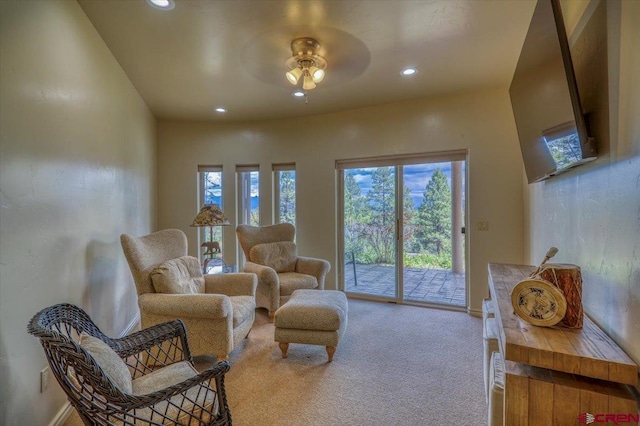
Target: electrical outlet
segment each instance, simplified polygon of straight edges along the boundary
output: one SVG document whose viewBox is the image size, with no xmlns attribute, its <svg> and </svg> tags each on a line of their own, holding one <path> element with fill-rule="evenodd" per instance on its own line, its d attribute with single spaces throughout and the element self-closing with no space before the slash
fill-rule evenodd
<svg viewBox="0 0 640 426">
<path fill-rule="evenodd" d="M 49 384 L 50 374 L 50 367 L 48 366 L 46 367 L 40 371 L 40 391 L 41 393 L 45 391 Z"/>
<path fill-rule="evenodd" d="M 489 222 L 487 221 L 478 221 L 477 224 L 477 230 L 480 231 L 488 231 L 489 229 Z"/>
</svg>

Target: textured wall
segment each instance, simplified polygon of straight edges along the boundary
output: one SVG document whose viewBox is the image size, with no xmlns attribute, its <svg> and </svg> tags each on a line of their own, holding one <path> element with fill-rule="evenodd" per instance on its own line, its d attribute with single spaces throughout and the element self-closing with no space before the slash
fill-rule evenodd
<svg viewBox="0 0 640 426">
<path fill-rule="evenodd" d="M 234 200 L 235 164 L 260 164 L 262 174 L 261 187 L 261 216 L 265 225 L 271 222 L 271 185 L 269 177 L 272 163 L 295 162 L 297 183 L 297 240 L 301 254 L 329 259 L 334 266 L 327 279 L 328 288 L 336 286 L 336 183 L 335 160 L 408 153 L 433 152 L 460 149 L 469 149 L 468 180 L 469 196 L 468 200 L 470 249 L 471 309 L 481 310 L 481 299 L 487 295 L 487 261 L 521 262 L 523 250 L 523 223 L 521 175 L 522 165 L 513 118 L 507 93 L 504 89 L 407 102 L 306 118 L 222 125 L 199 123 L 158 122 L 158 168 L 164 172 L 159 175 L 158 224 L 160 228 L 177 227 L 188 233 L 191 254 L 197 255 L 196 230 L 188 227 L 197 212 L 197 164 L 223 164 L 225 185 L 225 200 Z M 480 220 L 491 222 L 489 231 L 475 231 L 475 223 Z M 233 226 L 224 230 L 226 241 L 236 241 Z M 225 210 L 230 217 L 235 217 L 234 203 L 226 201 Z M 233 263 L 234 253 L 226 251 L 234 245 L 225 244 L 225 259 Z"/>
<path fill-rule="evenodd" d="M 632 1 L 607 1 L 606 6 L 607 24 L 608 76 L 608 102 L 597 102 L 597 107 L 609 109 L 609 137 L 600 148 L 602 156 L 594 163 L 541 183 L 525 186 L 526 246 L 526 257 L 529 263 L 538 263 L 550 245 L 560 249 L 554 261 L 578 264 L 583 269 L 583 298 L 586 312 L 618 342 L 636 362 L 640 363 L 640 119 L 640 52 L 637 48 L 640 44 L 640 3 Z M 586 90 L 597 92 L 607 89 L 601 86 Z M 596 64 L 600 59 L 594 58 L 583 63 Z M 589 69 L 576 69 L 577 73 L 589 73 Z"/>
<path fill-rule="evenodd" d="M 118 336 L 137 316 L 137 307 L 134 287 L 119 244 L 119 233 L 143 234 L 153 229 L 155 210 L 155 120 L 76 2 L 44 0 L 40 1 L 0 1 L 0 293 L 0 425 L 47 425 L 67 400 L 52 377 L 48 390 L 41 394 L 39 372 L 47 364 L 38 340 L 26 333 L 26 323 L 38 310 L 55 303 L 69 302 L 83 306 L 106 333 Z"/>
</svg>

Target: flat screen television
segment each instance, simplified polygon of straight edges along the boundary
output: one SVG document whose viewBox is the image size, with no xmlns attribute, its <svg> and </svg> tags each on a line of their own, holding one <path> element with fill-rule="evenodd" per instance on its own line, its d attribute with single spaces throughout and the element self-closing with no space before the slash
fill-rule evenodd
<svg viewBox="0 0 640 426">
<path fill-rule="evenodd" d="M 581 104 L 559 0 L 538 0 L 509 90 L 517 130 L 528 182 L 538 182 L 593 160 L 597 157 L 595 142 L 589 135 Z"/>
</svg>

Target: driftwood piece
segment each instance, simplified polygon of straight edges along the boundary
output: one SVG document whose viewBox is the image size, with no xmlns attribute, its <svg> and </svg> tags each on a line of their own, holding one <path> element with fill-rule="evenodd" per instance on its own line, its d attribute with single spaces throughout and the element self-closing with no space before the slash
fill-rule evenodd
<svg viewBox="0 0 640 426">
<path fill-rule="evenodd" d="M 570 328 L 582 328 L 584 315 L 583 311 L 582 294 L 582 280 L 580 267 L 570 264 L 544 264 L 537 274 L 537 278 L 550 282 L 560 290 L 562 291 L 565 296 L 567 307 L 566 312 L 564 317 L 557 325 L 561 327 Z"/>
</svg>

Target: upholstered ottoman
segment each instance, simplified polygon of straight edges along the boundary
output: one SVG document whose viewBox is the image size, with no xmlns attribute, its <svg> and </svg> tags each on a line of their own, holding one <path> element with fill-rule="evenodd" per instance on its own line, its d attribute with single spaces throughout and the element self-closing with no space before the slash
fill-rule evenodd
<svg viewBox="0 0 640 426">
<path fill-rule="evenodd" d="M 337 346 L 347 327 L 347 319 L 348 307 L 347 298 L 342 291 L 328 290 L 300 289 L 293 292 L 289 301 L 276 310 L 274 322 L 275 327 L 274 340 L 279 343 L 283 358 L 287 357 L 289 343 L 299 343 L 325 346 L 328 356 L 328 361 L 331 362 Z"/>
</svg>

